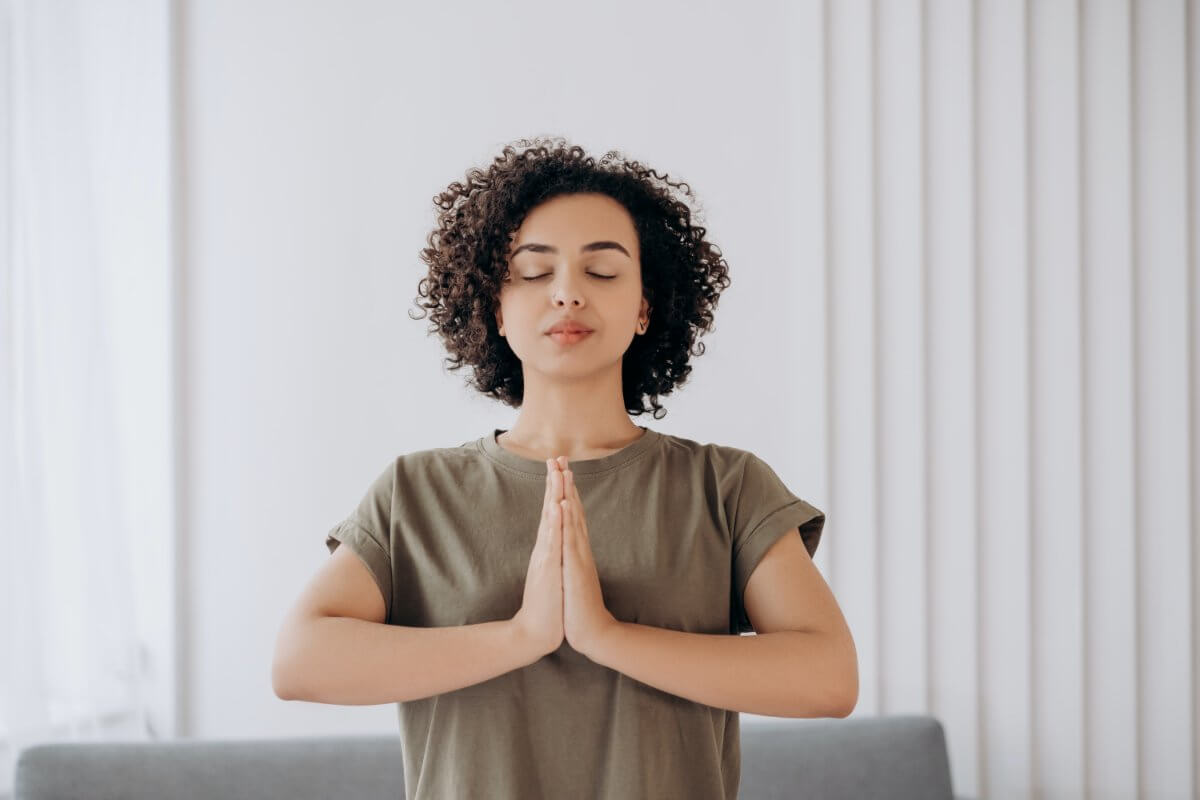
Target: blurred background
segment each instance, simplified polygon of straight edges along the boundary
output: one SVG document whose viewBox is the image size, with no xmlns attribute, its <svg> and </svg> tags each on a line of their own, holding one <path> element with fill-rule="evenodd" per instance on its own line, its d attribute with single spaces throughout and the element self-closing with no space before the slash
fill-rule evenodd
<svg viewBox="0 0 1200 800">
<path fill-rule="evenodd" d="M 270 665 L 281 618 L 328 554 L 324 535 L 353 508 L 380 466 L 401 452 L 456 445 L 509 425 L 517 412 L 470 391 L 413 309 L 436 194 L 518 138 L 560 134 L 597 157 L 614 148 L 695 189 L 701 218 L 729 263 L 731 281 L 689 383 L 667 398 L 663 420 L 634 419 L 663 432 L 752 450 L 828 517 L 816 562 L 847 616 L 860 658 L 860 699 L 852 716 L 932 713 L 945 727 L 955 793 L 985 798 L 1185 798 L 1200 792 L 1198 469 L 1200 88 L 1196 0 L 797 0 L 793 2 L 423 3 L 209 0 L 0 0 L 0 748 L 4 796 L 20 748 L 51 740 L 228 738 L 396 731 L 395 709 L 282 702 L 271 689 Z"/>
</svg>

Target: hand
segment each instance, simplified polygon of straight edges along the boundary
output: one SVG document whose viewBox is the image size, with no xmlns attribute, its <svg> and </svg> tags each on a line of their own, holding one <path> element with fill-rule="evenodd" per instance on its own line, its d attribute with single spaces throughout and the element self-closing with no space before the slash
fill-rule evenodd
<svg viewBox="0 0 1200 800">
<path fill-rule="evenodd" d="M 562 470 L 565 478 L 563 497 L 560 501 L 562 528 L 563 627 L 566 640 L 575 650 L 586 655 L 609 627 L 616 624 L 616 620 L 604 605 L 600 582 L 592 553 L 582 502 L 565 456 L 557 460 L 555 472 Z"/>
<path fill-rule="evenodd" d="M 562 489 L 562 476 L 559 470 L 550 468 L 552 462 L 548 460 L 545 492 L 541 517 L 534 546 L 531 555 L 524 588 L 523 603 L 514 618 L 523 634 L 535 649 L 537 658 L 557 650 L 564 639 L 561 505 Z"/>
</svg>

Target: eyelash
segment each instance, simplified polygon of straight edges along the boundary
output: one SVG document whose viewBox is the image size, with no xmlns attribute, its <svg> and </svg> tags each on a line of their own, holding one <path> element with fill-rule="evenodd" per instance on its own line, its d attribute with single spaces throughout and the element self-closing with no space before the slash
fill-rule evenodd
<svg viewBox="0 0 1200 800">
<path fill-rule="evenodd" d="M 538 280 L 548 276 L 552 273 L 544 273 L 546 274 L 532 277 L 524 277 L 523 280 L 528 281 Z M 589 273 L 587 273 L 593 277 L 608 280 L 614 279 L 618 276 L 608 276 Z"/>
</svg>

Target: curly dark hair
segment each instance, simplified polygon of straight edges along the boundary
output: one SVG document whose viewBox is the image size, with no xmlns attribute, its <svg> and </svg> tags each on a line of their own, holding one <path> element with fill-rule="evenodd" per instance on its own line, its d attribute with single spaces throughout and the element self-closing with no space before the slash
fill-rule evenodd
<svg viewBox="0 0 1200 800">
<path fill-rule="evenodd" d="M 470 363 L 473 387 L 515 408 L 522 404 L 524 384 L 521 361 L 499 333 L 495 318 L 502 284 L 508 273 L 508 251 L 513 237 L 530 210 L 553 197 L 584 192 L 605 194 L 623 205 L 632 218 L 639 240 L 643 293 L 652 310 L 646 334 L 634 337 L 621 362 L 625 410 L 635 416 L 651 410 L 643 404 L 648 398 L 655 420 L 666 415 L 657 399 L 685 382 L 691 370 L 688 357 L 705 353 L 698 336 L 713 329 L 713 314 L 721 291 L 729 286 L 728 267 L 718 247 L 705 240 L 706 229 L 692 222 L 693 210 L 669 191 L 678 188 L 689 198 L 696 197 L 685 182 L 674 182 L 611 149 L 597 162 L 578 146 L 571 146 L 560 137 L 537 137 L 506 145 L 486 171 L 474 167 L 466 172 L 466 185 L 456 181 L 432 200 L 439 209 L 436 225 L 419 257 L 430 269 L 419 285 L 418 305 L 433 311 L 429 332 L 440 334 L 451 357 L 445 360 L 452 371 Z"/>
</svg>

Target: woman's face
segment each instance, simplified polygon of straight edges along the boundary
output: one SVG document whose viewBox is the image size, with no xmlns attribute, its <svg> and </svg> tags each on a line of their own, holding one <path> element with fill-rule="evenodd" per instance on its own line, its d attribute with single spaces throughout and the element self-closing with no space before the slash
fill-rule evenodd
<svg viewBox="0 0 1200 800">
<path fill-rule="evenodd" d="M 643 298 L 638 240 L 631 216 L 620 203 L 604 194 L 589 193 L 558 196 L 530 210 L 516 233 L 509 248 L 509 272 L 502 286 L 496 320 L 501 332 L 526 369 L 564 376 L 581 376 L 619 363 L 641 322 L 648 319 L 649 308 Z M 567 316 L 593 331 L 574 342 L 559 341 L 547 334 L 550 327 Z"/>
</svg>

